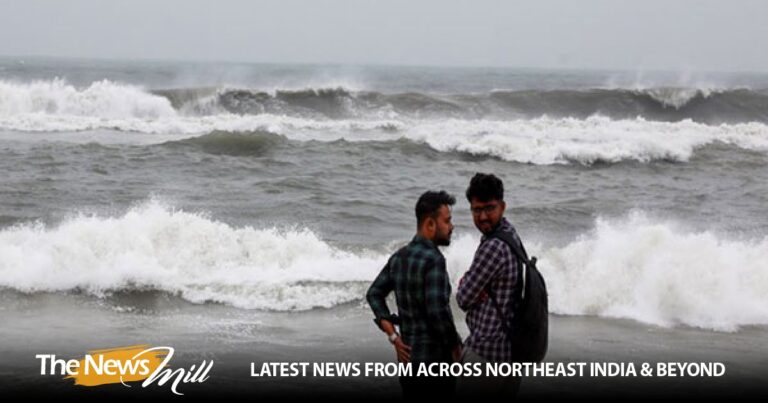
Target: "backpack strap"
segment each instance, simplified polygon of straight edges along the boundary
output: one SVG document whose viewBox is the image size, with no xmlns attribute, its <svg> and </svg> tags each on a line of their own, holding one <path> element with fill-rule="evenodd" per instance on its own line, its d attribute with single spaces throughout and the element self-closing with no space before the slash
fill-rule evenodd
<svg viewBox="0 0 768 403">
<path fill-rule="evenodd" d="M 530 265 L 531 263 L 529 259 L 526 251 L 519 237 L 515 236 L 513 232 L 509 232 L 497 230 L 488 236 L 491 238 L 497 238 L 505 242 L 510 248 L 514 255 L 526 265 Z"/>
<path fill-rule="evenodd" d="M 502 231 L 498 229 L 491 234 L 489 234 L 488 239 L 497 238 L 507 244 L 517 260 L 518 282 L 517 280 L 513 294 L 513 306 L 512 310 L 515 311 L 517 307 L 525 296 L 526 269 L 522 266 L 531 267 L 535 267 L 536 258 L 529 259 L 526 251 L 521 241 L 515 232 Z M 497 312 L 502 323 L 502 327 L 508 338 L 512 338 L 512 324 L 503 313 L 500 304 L 489 287 L 488 292 L 489 297 Z"/>
</svg>

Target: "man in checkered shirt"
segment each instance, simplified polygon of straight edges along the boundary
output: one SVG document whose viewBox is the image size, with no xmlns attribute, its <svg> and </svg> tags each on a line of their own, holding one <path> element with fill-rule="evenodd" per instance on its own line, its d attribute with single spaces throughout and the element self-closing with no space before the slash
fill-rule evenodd
<svg viewBox="0 0 768 403">
<path fill-rule="evenodd" d="M 398 361 L 417 364 L 450 363 L 458 361 L 461 353 L 461 340 L 456 330 L 450 306 L 451 287 L 444 257 L 437 247 L 449 245 L 453 227 L 450 208 L 456 200 L 446 192 L 427 191 L 416 202 L 417 233 L 411 242 L 396 252 L 388 261 L 369 288 L 366 298 L 375 316 L 375 322 L 393 344 Z M 420 377 L 413 376 L 399 378 L 404 398 L 430 398 L 437 399 L 450 398 L 455 389 L 456 379 L 452 377 Z M 398 315 L 392 314 L 386 302 L 386 297 L 394 291 Z M 396 332 L 395 324 L 400 324 L 401 335 Z"/>
<path fill-rule="evenodd" d="M 513 291 L 517 282 L 518 261 L 508 245 L 500 239 L 487 236 L 498 230 L 510 232 L 518 239 L 514 228 L 503 216 L 506 205 L 503 199 L 503 182 L 494 175 L 478 173 L 471 180 L 466 195 L 469 202 L 475 226 L 483 235 L 469 270 L 462 277 L 457 292 L 457 301 L 460 308 L 466 312 L 466 320 L 470 333 L 464 344 L 462 363 L 487 362 L 500 363 L 512 361 L 511 345 L 502 325 L 500 314 L 508 319 L 512 317 L 511 309 L 512 305 Z M 497 396 L 514 396 L 519 388 L 520 377 L 484 377 L 476 378 L 466 377 L 459 380 L 458 392 L 462 394 L 475 395 L 479 393 Z M 494 296 L 498 304 L 498 308 L 489 297 L 489 293 Z"/>
</svg>

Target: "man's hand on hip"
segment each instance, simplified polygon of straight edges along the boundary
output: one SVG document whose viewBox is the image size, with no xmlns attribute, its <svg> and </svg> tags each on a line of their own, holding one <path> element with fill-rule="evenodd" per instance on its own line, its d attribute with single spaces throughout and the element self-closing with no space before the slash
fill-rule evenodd
<svg viewBox="0 0 768 403">
<path fill-rule="evenodd" d="M 401 337 L 397 337 L 393 343 L 397 356 L 398 361 L 402 363 L 406 363 L 410 362 L 410 357 L 411 347 L 407 345 L 403 342 Z"/>
</svg>

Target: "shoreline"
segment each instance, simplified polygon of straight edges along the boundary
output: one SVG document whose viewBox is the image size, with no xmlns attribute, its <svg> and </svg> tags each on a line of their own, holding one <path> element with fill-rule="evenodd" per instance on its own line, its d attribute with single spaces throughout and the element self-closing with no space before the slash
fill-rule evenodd
<svg viewBox="0 0 768 403">
<path fill-rule="evenodd" d="M 291 397 L 356 397 L 390 398 L 400 396 L 397 378 L 323 378 L 315 377 L 277 378 L 255 378 L 250 376 L 250 364 L 265 362 L 394 362 L 394 354 L 383 336 L 374 325 L 367 307 L 360 303 L 351 303 L 333 308 L 289 313 L 249 311 L 216 304 L 198 305 L 166 297 L 133 311 L 116 311 L 108 302 L 81 295 L 51 293 L 42 298 L 27 295 L 16 298 L 16 305 L 8 304 L 6 292 L 4 309 L 0 310 L 0 321 L 8 325 L 0 347 L 5 359 L 0 365 L 0 394 L 56 393 L 84 396 L 111 395 L 129 397 L 136 391 L 118 384 L 93 388 L 73 387 L 71 381 L 55 376 L 41 376 L 35 354 L 55 354 L 66 359 L 80 357 L 89 350 L 139 344 L 170 345 L 177 351 L 171 366 L 199 363 L 201 359 L 215 360 L 210 379 L 206 383 L 180 386 L 196 396 L 212 395 Z M 725 376 L 717 378 L 652 378 L 630 377 L 601 378 L 589 377 L 557 378 L 535 377 L 524 379 L 520 397 L 609 396 L 651 397 L 675 395 L 681 397 L 739 396 L 750 397 L 768 392 L 768 375 L 764 371 L 768 356 L 768 326 L 745 327 L 732 334 L 691 328 L 662 328 L 629 320 L 552 315 L 550 321 L 550 347 L 545 362 L 722 362 L 726 368 Z M 462 337 L 468 334 L 461 314 L 454 308 L 455 321 Z M 167 386 L 148 388 L 160 397 L 171 393 Z"/>
</svg>

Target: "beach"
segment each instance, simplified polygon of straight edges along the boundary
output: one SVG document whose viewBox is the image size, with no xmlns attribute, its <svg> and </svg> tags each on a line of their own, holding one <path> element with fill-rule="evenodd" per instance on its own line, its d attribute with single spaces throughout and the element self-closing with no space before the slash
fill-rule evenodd
<svg viewBox="0 0 768 403">
<path fill-rule="evenodd" d="M 251 362 L 393 362 L 395 356 L 362 297 L 389 255 L 415 235 L 414 202 L 423 191 L 443 189 L 456 196 L 453 241 L 443 251 L 454 291 L 480 240 L 463 193 L 475 172 L 495 173 L 505 181 L 507 213 L 547 281 L 551 315 L 549 362 L 722 362 L 727 374 L 717 378 L 533 378 L 524 380 L 520 396 L 749 397 L 765 393 L 768 336 L 768 76 L 755 73 L 709 73 L 702 76 L 614 71 L 202 63 L 3 58 L 0 62 L 0 298 L 2 394 L 83 393 L 61 377 L 41 377 L 37 353 L 76 359 L 90 350 L 142 344 L 173 346 L 179 366 L 214 359 L 209 382 L 183 386 L 199 395 L 305 396 L 398 396 L 397 378 L 251 378 Z M 123 394 L 135 392 L 119 384 L 88 389 L 88 393 Z M 454 304 L 453 313 L 461 336 L 468 336 L 463 314 Z"/>
<path fill-rule="evenodd" d="M 161 294 L 125 295 L 98 301 L 79 295 L 48 294 L 44 295 L 3 297 L 2 321 L 15 324 L 5 332 L 1 347 L 4 357 L 2 393 L 13 395 L 17 393 L 49 393 L 52 389 L 65 395 L 92 396 L 92 388 L 69 386 L 73 382 L 62 377 L 39 375 L 40 361 L 33 358 L 37 354 L 54 353 L 63 357 L 79 357 L 89 350 L 146 343 L 157 346 L 172 345 L 178 352 L 173 366 L 187 366 L 205 359 L 214 361 L 209 381 L 201 384 L 180 384 L 179 391 L 193 398 L 205 395 L 222 395 L 264 397 L 367 397 L 373 399 L 399 397 L 400 392 L 397 377 L 252 377 L 250 365 L 268 362 L 395 362 L 394 352 L 384 336 L 374 327 L 368 308 L 358 303 L 300 313 L 245 311 L 221 305 L 201 306 Z M 550 346 L 546 362 L 576 362 L 654 363 L 663 362 L 719 362 L 725 365 L 725 375 L 717 378 L 691 377 L 647 378 L 639 377 L 533 377 L 525 379 L 520 394 L 522 398 L 604 397 L 620 395 L 636 398 L 675 396 L 682 398 L 708 397 L 751 398 L 765 393 L 765 374 L 766 327 L 747 328 L 735 334 L 708 332 L 692 328 L 666 329 L 625 320 L 561 316 L 552 316 Z M 103 394 L 128 397 L 135 391 L 118 384 L 102 390 Z M 152 385 L 146 391 L 157 396 L 170 396 L 169 388 Z M 462 336 L 468 335 L 461 317 L 457 317 L 458 329 Z"/>
</svg>

